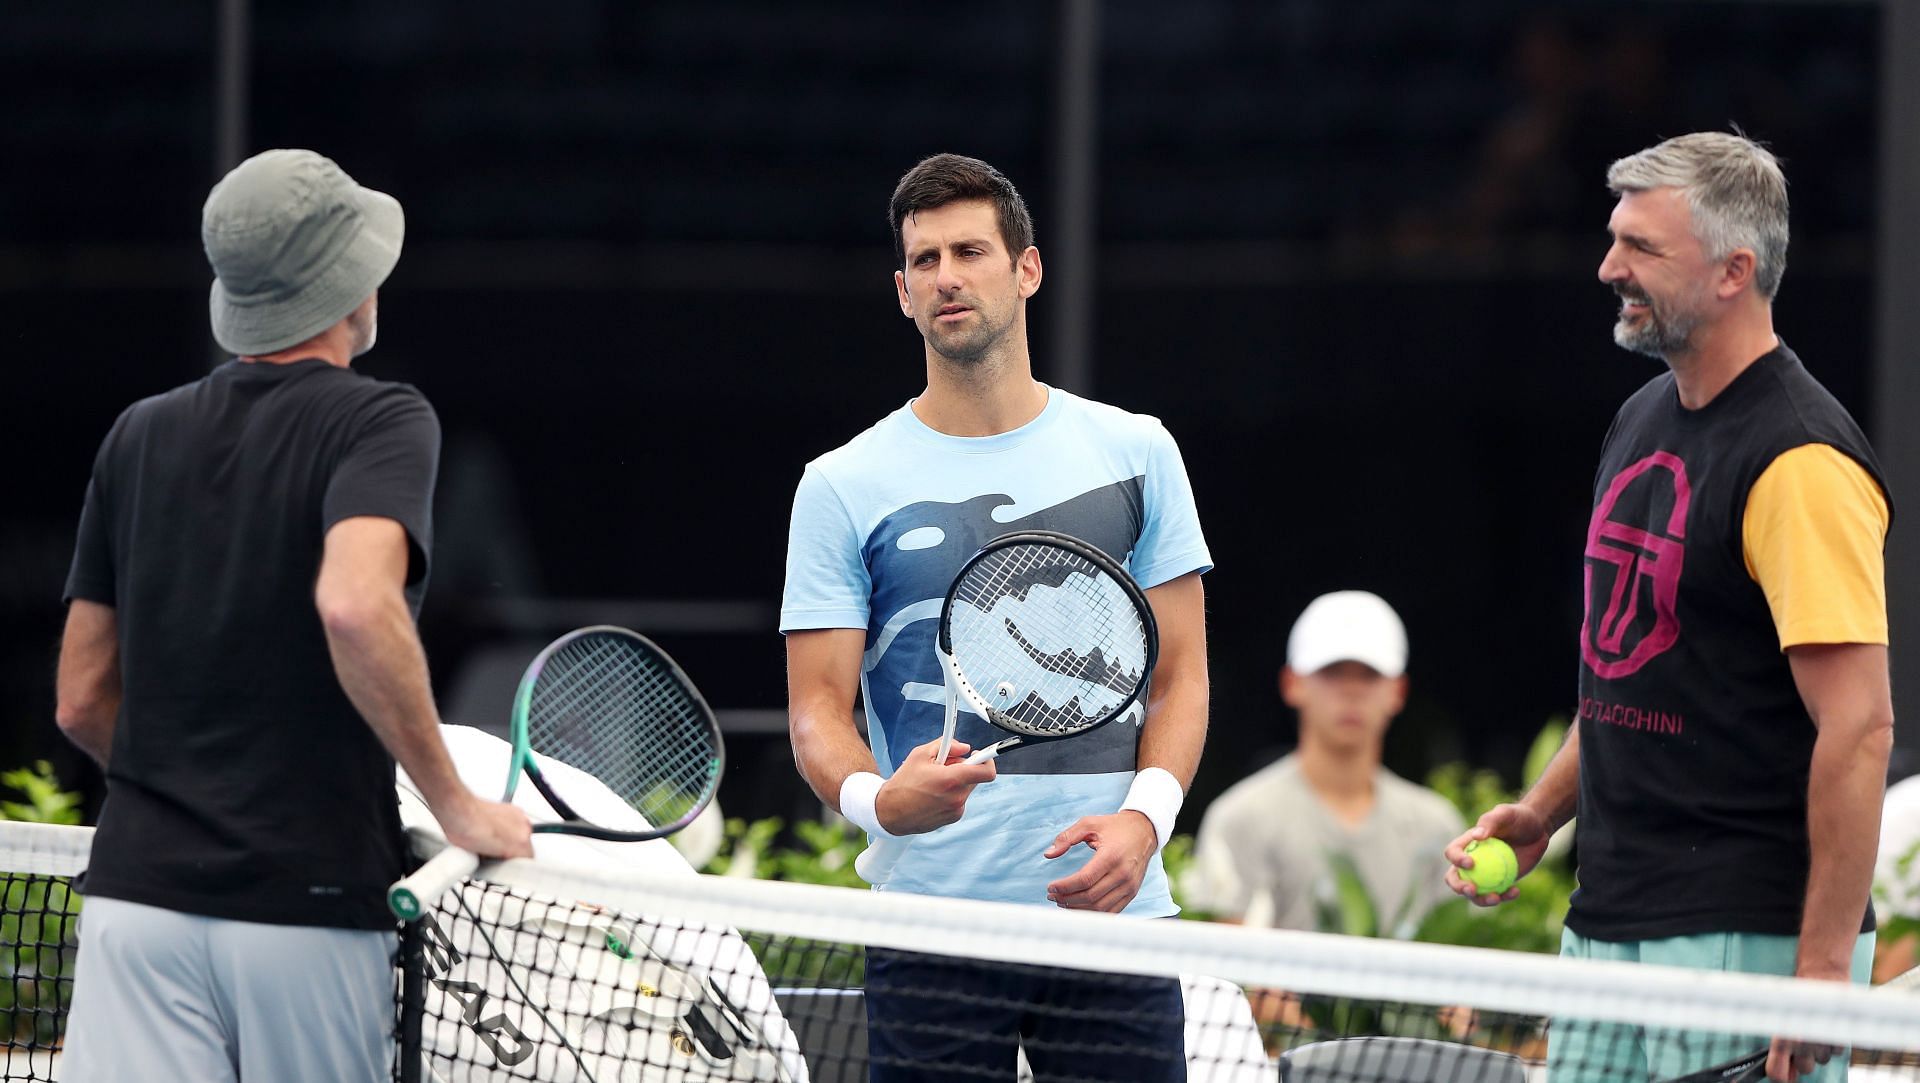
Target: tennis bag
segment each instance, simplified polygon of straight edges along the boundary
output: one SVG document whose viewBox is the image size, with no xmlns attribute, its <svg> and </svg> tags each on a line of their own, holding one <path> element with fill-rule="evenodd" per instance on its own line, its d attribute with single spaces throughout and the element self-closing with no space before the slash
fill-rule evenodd
<svg viewBox="0 0 1920 1083">
<path fill-rule="evenodd" d="M 809 1083 L 798 1040 L 778 1006 L 765 973 L 742 937 L 732 927 L 654 923 L 584 904 L 466 882 L 449 890 L 417 924 L 424 973 L 423 1080 L 454 1083 L 536 1080 L 549 1083 L 673 1083 L 713 1080 Z M 593 867 L 621 867 L 696 875 L 667 841 L 615 843 L 554 835 L 536 837 L 536 850 L 546 859 Z M 510 751 L 504 741 L 475 729 L 443 725 L 442 736 L 464 780 L 499 778 Z M 565 783 L 575 802 L 592 801 L 599 816 L 638 816 L 595 778 L 552 760 L 545 769 Z M 430 811 L 402 770 L 395 786 L 403 824 L 434 837 L 441 833 Z M 534 815 L 546 811 L 536 791 L 526 786 L 514 798 Z"/>
<path fill-rule="evenodd" d="M 764 995 L 767 1004 L 736 1004 L 706 975 L 668 962 L 640 932 L 645 926 L 613 914 L 467 884 L 449 892 L 419 924 L 426 1008 L 422 1029 L 423 1079 L 446 1081 L 540 1080 L 544 1083 L 691 1083 L 722 1080 L 804 1083 L 762 1039 L 753 1017 L 764 1023 L 773 1001 L 764 980 L 746 983 L 748 998 Z M 690 927 L 655 930 L 652 936 L 700 941 L 719 972 L 761 973 L 745 943 L 733 931 Z"/>
</svg>

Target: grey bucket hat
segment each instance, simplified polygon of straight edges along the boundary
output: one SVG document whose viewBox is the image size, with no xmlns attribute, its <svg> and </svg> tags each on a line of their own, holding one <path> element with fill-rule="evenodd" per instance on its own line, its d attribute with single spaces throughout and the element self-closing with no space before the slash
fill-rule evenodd
<svg viewBox="0 0 1920 1083">
<path fill-rule="evenodd" d="M 214 277 L 209 310 L 214 337 L 221 347 L 238 355 L 255 357 L 306 341 L 351 313 L 384 282 L 399 260 L 405 221 L 399 202 L 387 195 L 358 185 L 330 159 L 308 150 L 278 149 L 264 152 L 242 162 L 213 188 L 203 208 L 202 240 Z"/>
</svg>

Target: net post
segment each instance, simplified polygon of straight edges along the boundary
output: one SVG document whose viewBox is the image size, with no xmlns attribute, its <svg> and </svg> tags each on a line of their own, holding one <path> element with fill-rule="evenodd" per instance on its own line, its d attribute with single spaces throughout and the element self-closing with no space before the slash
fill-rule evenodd
<svg viewBox="0 0 1920 1083">
<path fill-rule="evenodd" d="M 420 923 L 400 922 L 399 927 L 397 1022 L 394 1071 L 395 1083 L 421 1083 L 422 1033 L 425 1003 L 425 979 L 422 929 Z"/>
</svg>

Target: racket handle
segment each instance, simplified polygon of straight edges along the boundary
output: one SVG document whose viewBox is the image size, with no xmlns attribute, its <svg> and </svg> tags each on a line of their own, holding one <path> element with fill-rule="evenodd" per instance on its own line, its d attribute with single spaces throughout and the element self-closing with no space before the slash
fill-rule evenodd
<svg viewBox="0 0 1920 1083">
<path fill-rule="evenodd" d="M 994 759 L 1005 750 L 1018 746 L 1022 743 L 1020 738 L 1014 737 L 1000 741 L 971 753 L 963 762 L 968 765 L 977 765 Z"/>
<path fill-rule="evenodd" d="M 885 884 L 890 878 L 893 870 L 902 856 L 911 848 L 912 842 L 906 838 L 883 838 L 878 839 L 858 856 L 855 861 L 856 872 L 871 885 L 877 886 Z"/>
<path fill-rule="evenodd" d="M 945 764 L 957 727 L 958 695 L 955 683 L 955 670 L 951 657 L 936 644 L 935 653 L 942 666 L 945 700 L 942 733 L 935 757 L 936 764 Z"/>
<path fill-rule="evenodd" d="M 417 920 L 451 887 L 476 871 L 480 862 L 476 854 L 456 847 L 447 846 L 410 875 L 394 883 L 389 889 L 388 898 L 389 907 L 397 918 L 409 922 Z"/>
</svg>

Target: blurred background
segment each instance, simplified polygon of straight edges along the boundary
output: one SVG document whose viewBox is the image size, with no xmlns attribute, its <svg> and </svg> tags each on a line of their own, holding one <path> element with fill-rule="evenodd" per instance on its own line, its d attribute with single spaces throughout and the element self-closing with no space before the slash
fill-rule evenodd
<svg viewBox="0 0 1920 1083">
<path fill-rule="evenodd" d="M 625 623 L 662 641 L 721 710 L 733 762 L 721 799 L 730 815 L 817 814 L 790 762 L 777 612 L 789 500 L 804 465 L 921 389 L 921 342 L 894 303 L 885 202 L 897 177 L 925 154 L 952 150 L 991 160 L 1019 185 L 1033 210 L 1049 279 L 1029 310 L 1040 378 L 1162 419 L 1181 442 L 1218 568 L 1208 579 L 1214 698 L 1210 746 L 1181 826 L 1191 829 L 1208 799 L 1293 743 L 1274 685 L 1292 618 L 1319 592 L 1357 586 L 1386 596 L 1409 624 L 1414 700 L 1389 737 L 1388 765 L 1415 779 L 1446 759 L 1492 767 L 1512 779 L 1541 724 L 1573 706 L 1583 538 L 1599 441 L 1619 401 L 1660 368 L 1611 344 L 1614 296 L 1593 277 L 1605 246 L 1607 163 L 1672 134 L 1737 125 L 1781 154 L 1792 185 L 1794 240 L 1776 325 L 1812 369 L 1870 429 L 1900 495 L 1920 493 L 1907 424 L 1920 402 L 1897 345 L 1914 341 L 1917 277 L 1900 256 L 1919 244 L 1920 23 L 1906 0 L 1882 3 L 1260 2 L 983 2 L 945 11 L 880 4 L 220 0 L 204 2 L 10 0 L 0 12 L 0 332 L 11 371 L 3 425 L 11 451 L 0 545 L 0 766 L 45 757 L 97 803 L 100 781 L 54 731 L 51 680 L 66 565 L 94 447 L 129 401 L 202 375 L 213 363 L 198 212 L 210 184 L 243 156 L 272 146 L 310 146 L 406 204 L 408 248 L 381 296 L 382 335 L 361 370 L 420 386 L 445 425 L 435 571 L 422 625 L 448 719 L 503 725 L 517 673 L 544 640 L 582 622 Z M 1895 637 L 1920 607 L 1896 529 Z"/>
</svg>

